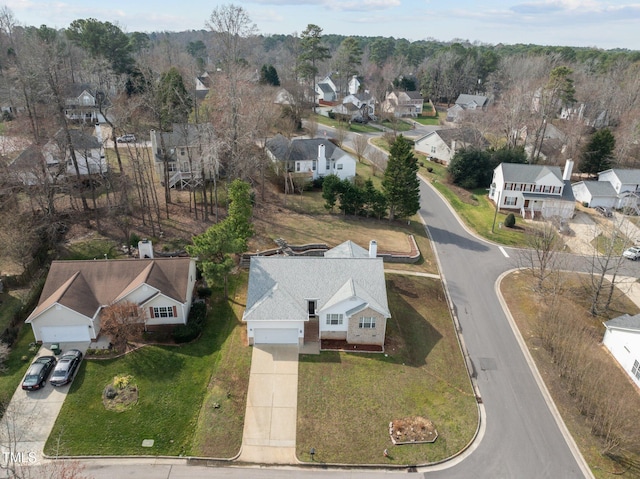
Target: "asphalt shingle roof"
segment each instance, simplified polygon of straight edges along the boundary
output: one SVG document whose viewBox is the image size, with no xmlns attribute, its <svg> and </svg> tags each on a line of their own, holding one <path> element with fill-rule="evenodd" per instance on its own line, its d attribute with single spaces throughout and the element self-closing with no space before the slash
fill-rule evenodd
<svg viewBox="0 0 640 479">
<path fill-rule="evenodd" d="M 318 310 L 352 297 L 356 297 L 365 302 L 373 309 L 389 317 L 383 262 L 381 258 L 308 257 L 253 257 L 251 260 L 247 304 L 243 319 L 264 321 L 273 320 L 308 320 L 308 299 L 316 299 Z"/>
<path fill-rule="evenodd" d="M 580 183 L 584 184 L 587 190 L 593 196 L 597 196 L 616 197 L 617 195 L 616 191 L 610 183 L 606 181 L 584 181 L 573 184 L 574 186 Z"/>
<path fill-rule="evenodd" d="M 56 261 L 52 262 L 38 305 L 28 318 L 35 317 L 57 302 L 86 316 L 92 317 L 100 307 L 111 304 L 124 296 L 128 292 L 145 283 L 175 300 L 183 303 L 187 301 L 187 292 L 189 280 L 189 269 L 191 258 L 157 258 L 149 259 L 100 260 L 86 261 Z"/>
<path fill-rule="evenodd" d="M 527 183 L 535 183 L 542 178 L 552 173 L 559 181 L 562 181 L 562 172 L 559 166 L 534 165 L 528 164 L 502 163 L 501 166 L 505 183 L 506 182 Z"/>
<path fill-rule="evenodd" d="M 628 314 L 624 314 L 624 315 L 614 318 L 608 321 L 604 322 L 604 324 L 607 328 L 612 327 L 619 329 L 625 329 L 629 330 L 640 331 L 640 314 L 632 316 Z"/>
</svg>

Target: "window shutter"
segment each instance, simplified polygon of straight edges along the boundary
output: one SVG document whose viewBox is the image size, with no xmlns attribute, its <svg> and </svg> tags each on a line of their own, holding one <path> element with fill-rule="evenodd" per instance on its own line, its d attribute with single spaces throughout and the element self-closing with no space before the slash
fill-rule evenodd
<svg viewBox="0 0 640 479">
<path fill-rule="evenodd" d="M 175 306 L 173 306 L 173 317 L 177 317 L 177 307 Z"/>
<path fill-rule="evenodd" d="M 153 307 L 151 307 L 149 308 L 150 314 L 150 318 L 154 318 L 154 311 Z"/>
</svg>

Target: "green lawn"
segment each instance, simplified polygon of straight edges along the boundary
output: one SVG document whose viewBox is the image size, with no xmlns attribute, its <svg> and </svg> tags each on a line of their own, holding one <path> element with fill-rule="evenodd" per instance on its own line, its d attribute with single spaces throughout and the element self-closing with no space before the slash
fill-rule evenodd
<svg viewBox="0 0 640 479">
<path fill-rule="evenodd" d="M 418 464 L 442 460 L 461 450 L 472 438 L 478 423 L 478 410 L 440 282 L 432 279 L 405 276 L 389 275 L 387 279 L 388 293 L 392 319 L 387 326 L 387 354 L 356 354 L 331 352 L 301 356 L 299 372 L 297 444 L 297 456 L 302 461 L 310 462 L 309 449 L 315 448 L 315 462 L 379 464 L 385 462 L 396 464 Z M 388 426 L 390 421 L 416 415 L 426 416 L 434 422 L 439 434 L 436 443 L 394 447 L 389 439 Z M 390 457 L 383 460 L 382 451 L 389 448 Z"/>
<path fill-rule="evenodd" d="M 321 124 L 335 128 L 344 127 L 350 132 L 363 133 L 375 133 L 380 131 L 380 130 L 367 124 L 363 124 L 352 122 L 350 128 L 349 125 L 319 114 L 315 114 L 310 117 L 310 120 L 313 120 L 320 124 Z"/>
<path fill-rule="evenodd" d="M 204 452 L 213 457 L 231 457 L 238 452 L 241 442 L 250 360 L 250 348 L 244 346 L 239 318 L 231 303 L 219 301 L 213 305 L 205 331 L 196 342 L 182 346 L 148 346 L 117 359 L 105 360 L 85 360 L 72 386 L 45 447 L 46 454 L 81 455 L 198 455 Z M 105 410 L 102 401 L 102 390 L 117 375 L 132 375 L 140 395 L 137 405 L 127 411 L 118 413 Z M 156 442 L 152 448 L 142 448 L 143 439 L 152 439 Z M 246 273 L 235 278 L 237 284 L 246 284 Z M 220 403 L 220 408 L 212 408 L 212 399 Z"/>
<path fill-rule="evenodd" d="M 29 347 L 34 340 L 32 329 L 30 325 L 23 325 L 16 341 L 11 349 L 9 356 L 5 364 L 6 370 L 0 373 L 0 405 L 7 403 L 21 382 L 27 369 L 35 355 L 36 349 Z M 0 418 L 2 412 L 0 409 Z"/>
</svg>

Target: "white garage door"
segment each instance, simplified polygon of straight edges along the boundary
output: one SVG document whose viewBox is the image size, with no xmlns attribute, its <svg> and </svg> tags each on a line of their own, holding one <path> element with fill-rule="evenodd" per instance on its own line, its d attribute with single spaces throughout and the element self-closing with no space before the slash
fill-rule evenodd
<svg viewBox="0 0 640 479">
<path fill-rule="evenodd" d="M 254 330 L 254 344 L 298 344 L 298 332 L 297 328 L 279 329 L 258 328 Z"/>
<path fill-rule="evenodd" d="M 80 326 L 57 326 L 41 327 L 41 340 L 46 343 L 51 342 L 71 342 L 90 341 L 89 328 L 85 325 Z"/>
</svg>

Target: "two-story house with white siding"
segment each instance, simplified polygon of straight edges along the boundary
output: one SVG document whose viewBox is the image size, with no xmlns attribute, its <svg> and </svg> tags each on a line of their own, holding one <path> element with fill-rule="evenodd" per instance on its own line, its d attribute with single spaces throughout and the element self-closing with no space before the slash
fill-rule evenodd
<svg viewBox="0 0 640 479">
<path fill-rule="evenodd" d="M 266 141 L 266 149 L 268 157 L 273 161 L 278 174 L 289 173 L 306 174 L 311 180 L 333 174 L 342 179 L 354 179 L 356 172 L 356 161 L 353 157 L 331 142 L 324 138 L 304 139 L 296 139 L 290 140 L 279 134 Z"/>
<path fill-rule="evenodd" d="M 489 198 L 502 210 L 512 210 L 519 213 L 524 218 L 533 218 L 539 216 L 546 218 L 558 217 L 564 219 L 572 218 L 575 208 L 575 200 L 570 182 L 573 165 L 573 160 L 568 160 L 563 171 L 557 166 L 502 163 L 495 168 L 489 192 Z"/>
<path fill-rule="evenodd" d="M 603 323 L 606 329 L 603 340 L 603 344 L 611 353 L 622 368 L 630 377 L 635 384 L 640 388 L 640 314 L 632 316 L 626 314 L 610 320 Z"/>
</svg>

